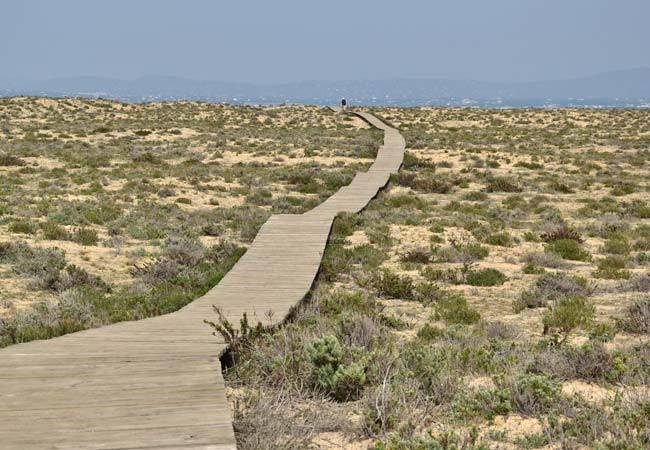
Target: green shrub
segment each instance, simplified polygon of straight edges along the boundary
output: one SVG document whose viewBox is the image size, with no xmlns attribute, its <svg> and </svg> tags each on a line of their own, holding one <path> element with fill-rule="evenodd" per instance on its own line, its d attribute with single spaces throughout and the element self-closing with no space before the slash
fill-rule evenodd
<svg viewBox="0 0 650 450">
<path fill-rule="evenodd" d="M 41 223 L 40 227 L 43 232 L 44 238 L 48 240 L 70 240 L 71 236 L 69 232 L 63 227 L 59 225 L 52 221 L 46 221 L 48 222 Z"/>
<path fill-rule="evenodd" d="M 385 252 L 370 244 L 364 244 L 353 247 L 347 251 L 353 263 L 360 264 L 363 268 L 368 269 L 377 268 L 382 262 L 386 260 L 387 256 Z"/>
<path fill-rule="evenodd" d="M 516 181 L 510 178 L 506 177 L 495 177 L 488 181 L 487 192 L 510 192 L 508 193 L 522 192 L 523 189 L 521 187 Z"/>
<path fill-rule="evenodd" d="M 531 415 L 546 413 L 555 407 L 559 403 L 561 392 L 561 384 L 552 380 L 548 377 L 544 375 L 528 374 L 524 374 L 518 376 L 512 384 L 510 388 L 511 394 L 511 402 L 514 410 L 522 414 Z"/>
<path fill-rule="evenodd" d="M 571 239 L 560 239 L 549 243 L 544 246 L 546 252 L 558 254 L 564 259 L 576 261 L 589 261 L 591 257 L 589 253 L 576 241 Z"/>
<path fill-rule="evenodd" d="M 477 323 L 480 319 L 480 313 L 469 306 L 465 297 L 461 295 L 450 295 L 442 299 L 441 299 L 434 304 L 435 316 L 437 320 L 442 320 L 448 324 L 472 324 Z"/>
<path fill-rule="evenodd" d="M 21 250 L 17 255 L 14 263 L 13 270 L 19 274 L 37 277 L 41 277 L 49 272 L 63 269 L 66 264 L 64 251 L 54 248 L 40 248 L 30 249 L 25 246 L 25 250 Z"/>
<path fill-rule="evenodd" d="M 346 366 L 343 362 L 343 351 L 337 338 L 332 335 L 327 335 L 322 338 L 315 340 L 305 346 L 308 360 L 312 366 L 312 375 L 317 385 L 324 389 L 338 401 L 344 401 L 356 399 L 361 391 L 366 379 L 364 370 L 357 362 Z"/>
<path fill-rule="evenodd" d="M 602 249 L 602 252 L 617 255 L 629 255 L 631 248 L 629 242 L 624 236 L 616 236 L 608 239 L 605 242 Z"/>
<path fill-rule="evenodd" d="M 18 220 L 11 222 L 8 226 L 8 230 L 13 233 L 20 234 L 35 234 L 37 230 L 36 225 L 32 222 L 28 220 Z"/>
<path fill-rule="evenodd" d="M 467 272 L 465 276 L 467 284 L 474 286 L 495 286 L 503 284 L 508 278 L 501 272 L 495 269 L 491 268 L 485 268 L 487 269 L 475 270 L 471 270 Z"/>
<path fill-rule="evenodd" d="M 396 274 L 386 269 L 384 269 L 373 274 L 372 284 L 378 295 L 383 297 L 410 300 L 415 299 L 415 286 L 412 280 L 409 276 Z"/>
<path fill-rule="evenodd" d="M 480 245 L 479 243 L 471 243 L 460 247 L 460 251 L 467 254 L 471 259 L 476 260 L 480 260 L 486 258 L 489 254 L 489 249 Z"/>
<path fill-rule="evenodd" d="M 595 315 L 595 307 L 584 297 L 575 295 L 559 299 L 549 306 L 542 319 L 544 327 L 544 335 L 551 331 L 557 331 L 564 335 L 564 341 L 572 330 L 579 327 L 586 328 L 589 326 Z"/>
<path fill-rule="evenodd" d="M 525 274 L 538 275 L 543 274 L 547 271 L 544 268 L 531 263 L 528 263 L 523 267 L 522 272 Z"/>
<path fill-rule="evenodd" d="M 512 411 L 511 396 L 509 389 L 504 388 L 497 389 L 480 389 L 476 391 L 467 391 L 463 392 L 456 398 L 452 404 L 452 409 L 456 417 L 467 420 L 470 420 L 478 417 L 490 420 L 499 415 L 507 415 Z"/>
<path fill-rule="evenodd" d="M 610 324 L 602 323 L 597 323 L 592 326 L 589 331 L 589 338 L 595 341 L 602 342 L 609 342 L 613 340 L 617 333 L 616 328 Z"/>
<path fill-rule="evenodd" d="M 507 247 L 511 245 L 511 241 L 512 239 L 510 235 L 506 232 L 498 233 L 489 235 L 485 240 L 486 243 L 491 245 L 498 246 Z"/>
<path fill-rule="evenodd" d="M 595 278 L 610 279 L 629 279 L 631 276 L 631 272 L 625 269 L 626 261 L 625 257 L 615 256 L 611 256 L 597 260 L 597 270 L 592 273 Z"/>
<path fill-rule="evenodd" d="M 442 330 L 427 323 L 418 330 L 417 335 L 418 338 L 426 342 L 433 341 L 435 340 L 444 334 Z"/>
<path fill-rule="evenodd" d="M 99 240 L 97 232 L 95 230 L 88 228 L 79 228 L 73 233 L 72 238 L 73 241 L 85 246 L 93 246 L 97 244 Z"/>
</svg>

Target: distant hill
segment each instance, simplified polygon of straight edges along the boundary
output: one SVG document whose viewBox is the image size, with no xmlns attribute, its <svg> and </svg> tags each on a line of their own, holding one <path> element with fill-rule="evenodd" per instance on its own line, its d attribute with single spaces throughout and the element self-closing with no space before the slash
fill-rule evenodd
<svg viewBox="0 0 650 450">
<path fill-rule="evenodd" d="M 123 80 L 95 77 L 60 78 L 43 81 L 0 80 L 0 96 L 24 95 L 71 96 L 101 97 L 132 101 L 177 100 L 181 99 L 239 103 L 296 103 L 329 104 L 337 103 L 343 95 L 353 104 L 414 106 L 419 105 L 532 106 L 650 106 L 650 67 L 604 73 L 585 78 L 534 82 L 486 82 L 470 80 L 430 79 L 406 79 L 339 81 L 307 81 L 264 86 L 245 83 L 189 80 L 181 78 L 160 76 L 148 76 L 132 80 Z"/>
</svg>

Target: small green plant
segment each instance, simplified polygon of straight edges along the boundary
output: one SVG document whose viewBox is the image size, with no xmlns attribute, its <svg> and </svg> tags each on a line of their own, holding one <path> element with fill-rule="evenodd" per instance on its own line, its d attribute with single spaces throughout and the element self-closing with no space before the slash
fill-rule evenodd
<svg viewBox="0 0 650 450">
<path fill-rule="evenodd" d="M 225 316 L 220 308 L 213 306 L 213 310 L 217 315 L 217 322 L 206 320 L 203 322 L 208 325 L 214 330 L 213 333 L 214 336 L 220 336 L 229 348 L 229 350 L 235 361 L 243 354 L 244 350 L 252 346 L 255 339 L 263 334 L 265 330 L 261 322 L 258 322 L 256 326 L 251 326 L 246 313 L 244 313 L 241 319 L 239 328 L 236 328 Z"/>
<path fill-rule="evenodd" d="M 522 192 L 523 190 L 517 182 L 511 178 L 505 177 L 495 177 L 488 181 L 488 184 L 486 188 L 487 192 L 507 192 L 511 193 Z"/>
<path fill-rule="evenodd" d="M 606 240 L 603 246 L 602 251 L 604 253 L 615 255 L 627 255 L 631 252 L 631 247 L 628 239 L 620 235 L 616 235 L 618 236 L 613 236 Z"/>
<path fill-rule="evenodd" d="M 551 332 L 558 332 L 562 334 L 563 338 L 561 342 L 565 342 L 570 332 L 579 327 L 583 328 L 587 328 L 591 323 L 595 314 L 595 308 L 585 297 L 579 296 L 569 296 L 555 301 L 547 310 L 542 319 L 545 335 Z"/>
<path fill-rule="evenodd" d="M 495 233 L 490 235 L 486 237 L 485 242 L 488 244 L 496 246 L 508 247 L 512 244 L 512 239 L 508 232 L 502 232 L 500 233 Z"/>
<path fill-rule="evenodd" d="M 436 320 L 442 320 L 448 324 L 465 324 L 467 325 L 477 323 L 480 319 L 480 313 L 469 306 L 466 299 L 463 295 L 459 294 L 454 295 L 450 294 L 444 298 L 437 301 L 434 305 L 435 316 Z"/>
<path fill-rule="evenodd" d="M 561 384 L 544 375 L 528 374 L 518 375 L 515 381 L 511 383 L 511 400 L 513 409 L 523 414 L 532 415 L 546 413 L 557 405 L 561 394 Z"/>
<path fill-rule="evenodd" d="M 327 335 L 322 338 L 314 340 L 306 346 L 307 357 L 312 366 L 312 375 L 317 385 L 324 389 L 338 401 L 348 401 L 358 397 L 366 380 L 364 368 L 355 362 L 348 365 L 343 364 L 343 351 L 337 338 L 332 335 Z"/>
<path fill-rule="evenodd" d="M 626 263 L 626 258 L 619 256 L 608 256 L 608 257 L 597 260 L 597 269 L 592 274 L 595 278 L 608 279 L 629 279 L 631 276 L 631 272 L 625 269 Z"/>
<path fill-rule="evenodd" d="M 501 285 L 508 279 L 503 273 L 496 269 L 490 268 L 468 271 L 465 276 L 467 284 L 474 286 L 494 286 Z"/>
<path fill-rule="evenodd" d="M 73 241 L 85 246 L 93 246 L 97 244 L 99 240 L 97 232 L 93 229 L 89 228 L 78 228 L 72 235 L 72 239 Z"/>
<path fill-rule="evenodd" d="M 408 251 L 400 256 L 400 261 L 407 263 L 418 264 L 428 264 L 431 260 L 431 253 L 428 249 L 424 248 L 415 248 Z"/>
<path fill-rule="evenodd" d="M 591 255 L 580 244 L 580 243 L 572 239 L 560 239 L 548 243 L 544 247 L 546 252 L 558 254 L 565 259 L 575 261 L 588 261 L 591 259 Z"/>
<path fill-rule="evenodd" d="M 605 323 L 597 323 L 592 326 L 589 330 L 589 338 L 595 341 L 602 342 L 609 342 L 613 340 L 617 333 L 617 329 L 613 326 L 609 324 Z"/>
<path fill-rule="evenodd" d="M 36 225 L 32 222 L 28 220 L 17 220 L 10 223 L 8 227 L 8 230 L 13 233 L 20 234 L 35 234 L 37 230 Z"/>
<path fill-rule="evenodd" d="M 379 296 L 390 298 L 396 298 L 410 300 L 415 299 L 415 286 L 411 278 L 405 275 L 398 275 L 386 269 L 383 269 L 375 274 L 372 280 L 372 284 Z"/>
<path fill-rule="evenodd" d="M 545 268 L 539 266 L 535 264 L 529 263 L 523 267 L 522 271 L 524 274 L 535 275 L 540 275 L 545 273 L 546 272 Z"/>
<path fill-rule="evenodd" d="M 42 223 L 41 222 L 40 227 L 43 233 L 44 238 L 48 240 L 70 240 L 71 236 L 69 232 L 62 226 L 55 223 L 56 222 L 49 221 Z"/>
<path fill-rule="evenodd" d="M 462 419 L 472 419 L 477 417 L 481 417 L 490 420 L 499 415 L 507 415 L 512 411 L 511 394 L 507 388 L 491 388 L 461 393 L 452 404 L 452 408 L 455 416 Z"/>
</svg>

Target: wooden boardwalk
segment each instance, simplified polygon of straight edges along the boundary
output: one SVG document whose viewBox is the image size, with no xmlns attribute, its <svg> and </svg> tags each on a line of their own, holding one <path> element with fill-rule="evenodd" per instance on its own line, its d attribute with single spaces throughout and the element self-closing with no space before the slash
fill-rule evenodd
<svg viewBox="0 0 650 450">
<path fill-rule="evenodd" d="M 264 224 L 247 252 L 215 288 L 179 311 L 162 316 L 133 322 L 125 322 L 45 340 L 16 345 L 0 350 L 0 450 L 57 449 L 196 449 L 224 450 L 236 448 L 231 415 L 225 393 L 219 358 L 226 347 L 202 320 L 214 318 L 212 304 L 220 307 L 228 319 L 237 323 L 245 311 L 253 322 L 280 323 L 308 292 L 316 276 L 333 221 L 338 212 L 359 212 L 388 181 L 391 173 L 397 172 L 402 162 L 405 144 L 399 132 L 366 113 L 357 114 L 385 132 L 384 143 L 368 172 L 358 173 L 350 185 L 343 187 L 321 205 L 302 215 L 274 215 Z"/>
</svg>

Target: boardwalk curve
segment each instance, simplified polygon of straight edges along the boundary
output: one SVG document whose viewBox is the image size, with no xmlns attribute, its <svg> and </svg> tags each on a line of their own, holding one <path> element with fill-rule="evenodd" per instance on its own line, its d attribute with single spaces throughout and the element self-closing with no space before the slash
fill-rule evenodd
<svg viewBox="0 0 650 450">
<path fill-rule="evenodd" d="M 357 174 L 350 185 L 343 187 L 319 206 L 301 215 L 273 215 L 262 227 L 246 253 L 216 286 L 202 297 L 171 314 L 133 322 L 125 322 L 45 340 L 16 345 L 0 350 L 0 447 L 4 450 L 55 449 L 178 449 L 228 450 L 236 448 L 231 415 L 225 393 L 219 358 L 227 346 L 213 336 L 202 320 L 213 317 L 212 305 L 218 306 L 229 320 L 237 322 L 245 311 L 251 320 L 269 325 L 281 322 L 309 291 L 317 273 L 334 218 L 340 212 L 357 212 L 363 209 L 399 168 L 403 159 L 405 143 L 399 132 L 368 113 L 354 113 L 384 132 L 384 143 L 368 171 Z"/>
</svg>

